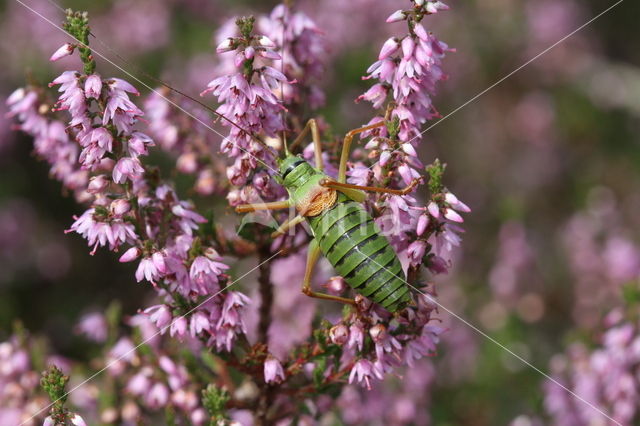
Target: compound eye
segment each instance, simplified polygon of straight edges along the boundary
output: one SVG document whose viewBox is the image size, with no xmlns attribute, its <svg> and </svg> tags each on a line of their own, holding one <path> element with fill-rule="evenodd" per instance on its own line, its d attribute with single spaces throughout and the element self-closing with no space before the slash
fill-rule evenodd
<svg viewBox="0 0 640 426">
<path fill-rule="evenodd" d="M 303 159 L 299 159 L 299 160 L 292 163 L 288 166 L 282 175 L 282 180 L 286 179 L 286 176 L 293 171 L 296 167 L 305 162 Z"/>
</svg>

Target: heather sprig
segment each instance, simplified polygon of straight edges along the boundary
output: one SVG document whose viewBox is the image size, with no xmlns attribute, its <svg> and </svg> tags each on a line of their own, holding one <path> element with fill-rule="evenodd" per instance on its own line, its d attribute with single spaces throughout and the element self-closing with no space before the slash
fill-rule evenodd
<svg viewBox="0 0 640 426">
<path fill-rule="evenodd" d="M 43 426 L 65 426 L 70 424 L 76 426 L 87 426 L 84 420 L 80 415 L 71 412 L 64 407 L 68 397 L 66 389 L 69 377 L 63 374 L 61 370 L 53 364 L 42 374 L 41 383 L 43 389 L 49 396 L 52 402 L 49 416 L 44 421 Z"/>
<path fill-rule="evenodd" d="M 163 413 L 167 423 L 218 424 L 235 418 L 229 408 L 248 410 L 258 424 L 294 419 L 304 404 L 321 404 L 326 395 L 336 401 L 346 382 L 372 389 L 378 381 L 435 354 L 443 328 L 438 325 L 432 287 L 419 282 L 421 267 L 426 266 L 432 273 L 447 272 L 450 251 L 459 243 L 459 213 L 470 209 L 443 186 L 444 166 L 437 161 L 429 168 L 431 193 L 423 206 L 415 196 L 370 195 L 365 204 L 395 248 L 407 272 L 408 282 L 427 295 L 416 296 L 416 303 L 395 316 L 361 296 L 339 316 L 317 316 L 314 303 L 300 293 L 298 284 L 306 267 L 301 255 L 310 238 L 301 231 L 287 239 L 272 239 L 255 223 L 235 236 L 232 227 L 217 222 L 214 214 L 203 215 L 193 202 L 183 199 L 162 170 L 152 163 L 149 154 L 158 147 L 176 158 L 176 170 L 197 175 L 196 188 L 201 195 L 224 194 L 231 205 L 281 199 L 286 193 L 275 177 L 276 152 L 283 150 L 283 135 L 299 128 L 312 109 L 321 104 L 323 96 L 318 85 L 326 52 L 320 29 L 307 15 L 280 4 L 267 16 L 238 18 L 220 39 L 216 52 L 222 56 L 218 73 L 203 93 L 212 93 L 220 104 L 217 110 L 229 132 L 219 148 L 234 164 L 227 166 L 223 157 L 214 155 L 217 145 L 210 135 L 194 129 L 196 123 L 170 111 L 166 99 L 156 92 L 145 101 L 146 114 L 133 100 L 141 94 L 126 80 L 99 76 L 88 45 L 88 15 L 69 12 L 66 28 L 83 45 L 64 45 L 51 59 L 59 60 L 77 50 L 84 65 L 83 72 L 66 70 L 50 84 L 58 87 L 59 97 L 53 106 L 43 88 L 33 87 L 17 91 L 9 100 L 11 114 L 17 117 L 23 130 L 34 136 L 37 152 L 49 162 L 56 175 L 87 207 L 66 232 L 75 232 L 87 240 L 92 255 L 101 248 L 118 253 L 120 263 L 137 262 L 134 279 L 150 283 L 156 301 L 124 321 L 135 330 L 130 334 L 118 334 L 118 314 L 86 313 L 75 330 L 105 348 L 98 362 L 108 366 L 109 383 L 98 414 L 103 421 L 137 422 L 148 413 Z M 421 53 L 429 43 L 444 49 L 437 41 L 420 39 L 420 10 L 430 6 L 416 5 L 415 11 L 405 15 L 411 32 L 404 38 L 416 44 L 401 57 L 384 56 L 397 67 L 397 79 L 384 82 L 395 97 L 372 122 L 384 120 L 386 126 L 367 134 L 366 156 L 349 165 L 349 180 L 357 184 L 398 187 L 421 178 L 423 167 L 416 155 L 413 126 L 429 118 L 432 110 L 424 105 L 407 110 L 421 95 L 418 85 L 430 78 L 435 81 L 441 55 L 435 52 L 427 65 Z M 229 272 L 241 260 L 254 255 L 260 260 L 257 292 L 249 296 L 228 286 L 234 283 Z M 325 287 L 336 296 L 348 289 L 342 277 L 327 278 Z M 285 257 L 272 264 L 265 261 L 284 247 Z M 51 374 L 49 390 L 61 392 L 52 386 L 65 377 Z M 325 160 L 330 174 L 332 153 L 327 149 Z M 380 163 L 374 170 L 367 169 L 366 160 Z M 237 386 L 250 387 L 243 395 Z M 124 394 L 120 402 L 110 396 Z"/>
</svg>

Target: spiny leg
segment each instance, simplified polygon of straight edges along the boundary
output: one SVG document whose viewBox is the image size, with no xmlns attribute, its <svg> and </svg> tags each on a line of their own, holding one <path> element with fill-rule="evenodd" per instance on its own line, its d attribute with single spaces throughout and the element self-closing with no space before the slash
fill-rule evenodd
<svg viewBox="0 0 640 426">
<path fill-rule="evenodd" d="M 301 215 L 298 215 L 292 219 L 289 219 L 279 226 L 278 229 L 271 234 L 271 237 L 274 238 L 285 233 L 290 229 L 294 227 L 305 220 L 305 217 Z"/>
<path fill-rule="evenodd" d="M 309 297 L 335 301 L 347 304 L 355 305 L 354 300 L 337 296 L 312 291 L 311 286 L 311 279 L 314 268 L 321 254 L 320 248 L 316 240 L 312 240 L 309 245 L 305 273 L 302 285 L 302 292 Z"/>
<path fill-rule="evenodd" d="M 350 190 L 354 190 L 374 192 L 385 193 L 397 195 L 406 195 L 412 191 L 417 185 L 420 181 L 420 179 L 414 179 L 411 184 L 402 189 L 395 189 L 379 187 L 363 186 L 356 185 L 338 182 L 327 179 L 320 180 L 320 185 L 324 187 L 335 189 L 339 191 Z M 345 194 L 349 196 L 349 193 Z"/>
<path fill-rule="evenodd" d="M 312 134 L 312 138 L 314 143 L 314 155 L 316 166 L 316 168 L 322 171 L 324 167 L 322 159 L 322 152 L 321 141 L 317 125 L 316 120 L 312 118 L 311 120 L 310 118 L 302 131 L 296 138 L 289 148 L 291 149 L 298 144 L 302 142 L 311 129 Z"/>
<path fill-rule="evenodd" d="M 346 172 L 347 162 L 349 158 L 350 152 L 350 147 L 354 136 L 359 133 L 385 126 L 385 121 L 380 121 L 380 122 L 362 127 L 349 131 L 346 135 L 343 143 L 343 147 L 341 155 L 339 167 L 338 182 L 342 183 L 346 182 Z"/>
<path fill-rule="evenodd" d="M 271 210 L 286 209 L 291 206 L 291 200 L 285 200 L 283 201 L 278 201 L 274 202 L 262 203 L 244 204 L 236 206 L 235 210 L 239 213 L 243 213 L 252 212 L 260 210 Z"/>
</svg>

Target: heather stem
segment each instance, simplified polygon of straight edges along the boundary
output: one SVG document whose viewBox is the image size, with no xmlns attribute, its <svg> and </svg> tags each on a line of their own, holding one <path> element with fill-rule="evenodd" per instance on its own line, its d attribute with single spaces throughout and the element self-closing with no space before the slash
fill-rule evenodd
<svg viewBox="0 0 640 426">
<path fill-rule="evenodd" d="M 273 288 L 270 279 L 271 269 L 270 262 L 265 262 L 270 256 L 269 252 L 265 249 L 260 250 L 260 259 L 261 265 L 259 269 L 259 289 L 261 298 L 261 302 L 259 314 L 258 342 L 268 344 L 268 332 L 271 322 L 271 311 L 273 303 Z"/>
</svg>

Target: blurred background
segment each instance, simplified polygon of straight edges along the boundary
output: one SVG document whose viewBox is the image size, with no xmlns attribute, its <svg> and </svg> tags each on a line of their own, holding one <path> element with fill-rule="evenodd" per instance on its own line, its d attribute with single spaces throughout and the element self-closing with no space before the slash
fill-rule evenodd
<svg viewBox="0 0 640 426">
<path fill-rule="evenodd" d="M 453 272 L 436 280 L 440 302 L 546 372 L 554 355 L 563 352 L 570 342 L 597 336 L 603 315 L 623 303 L 637 291 L 640 272 L 640 140 L 640 34 L 637 30 L 640 3 L 627 0 L 426 132 L 420 156 L 426 164 L 437 157 L 448 164 L 445 184 L 474 210 L 465 223 L 464 242 Z M 0 334 L 9 334 L 17 318 L 29 329 L 48 336 L 59 354 L 82 358 L 83 348 L 70 331 L 81 314 L 104 307 L 118 297 L 128 314 L 142 306 L 148 290 L 132 281 L 132 265 L 121 264 L 107 250 L 90 257 L 85 243 L 78 235 L 64 235 L 74 215 L 84 211 L 48 177 L 47 165 L 31 156 L 31 140 L 13 131 L 5 115 L 4 99 L 28 79 L 46 84 L 70 63 L 48 63 L 49 55 L 67 40 L 64 34 L 13 0 L 0 1 L 0 244 Z M 615 3 L 591 0 L 486 0 L 449 3 L 451 10 L 426 19 L 425 25 L 455 50 L 444 62 L 451 79 L 442 85 L 433 103 L 445 116 Z M 234 15 L 268 13 L 276 1 L 169 0 L 61 1 L 28 0 L 24 2 L 58 24 L 66 7 L 89 10 L 94 34 L 107 46 L 151 75 L 159 76 L 194 96 L 211 80 L 216 61 L 212 36 L 222 22 Z M 428 405 L 433 424 L 505 424 L 543 419 L 543 377 L 460 321 L 441 312 L 446 333 L 430 377 Z M 326 106 L 319 111 L 338 134 L 359 125 L 371 116 L 370 106 L 353 102 L 370 84 L 361 80 L 384 40 L 401 29 L 383 21 L 406 2 L 397 0 L 301 1 L 296 3 L 325 30 L 330 52 L 323 85 L 327 95 Z M 122 78 L 121 72 L 98 58 L 98 70 Z M 97 42 L 92 41 L 95 48 L 133 72 Z"/>
</svg>

